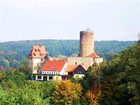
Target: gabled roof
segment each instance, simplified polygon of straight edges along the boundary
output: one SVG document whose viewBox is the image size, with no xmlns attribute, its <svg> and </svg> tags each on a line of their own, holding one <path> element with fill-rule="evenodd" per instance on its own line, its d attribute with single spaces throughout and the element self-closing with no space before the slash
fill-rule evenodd
<svg viewBox="0 0 140 105">
<path fill-rule="evenodd" d="M 66 71 L 67 72 L 73 72 L 79 65 L 68 65 Z M 89 66 L 83 65 L 81 65 L 85 70 L 87 70 Z"/>
<path fill-rule="evenodd" d="M 66 71 L 69 72 L 73 72 L 76 68 L 78 65 L 68 65 Z"/>
<path fill-rule="evenodd" d="M 87 57 L 91 57 L 95 59 L 96 58 L 100 58 L 100 56 L 98 56 L 94 51 L 93 53 L 87 56 Z"/>
<path fill-rule="evenodd" d="M 78 65 L 77 68 L 72 72 L 75 74 L 85 74 L 86 70 L 84 69 L 82 65 Z"/>
<path fill-rule="evenodd" d="M 56 60 L 50 61 L 52 60 L 47 60 L 44 64 L 41 69 L 43 71 L 59 71 L 60 72 L 66 63 L 66 61 L 62 60 Z"/>
<path fill-rule="evenodd" d="M 76 65 L 78 66 L 70 71 L 67 71 L 69 75 L 80 74 L 85 74 L 86 71 L 82 65 Z"/>
<path fill-rule="evenodd" d="M 45 51 L 45 46 L 39 45 L 35 45 L 34 47 L 33 45 L 31 52 L 30 50 L 29 57 L 30 59 L 35 58 L 44 58 L 47 54 L 46 49 Z"/>
</svg>

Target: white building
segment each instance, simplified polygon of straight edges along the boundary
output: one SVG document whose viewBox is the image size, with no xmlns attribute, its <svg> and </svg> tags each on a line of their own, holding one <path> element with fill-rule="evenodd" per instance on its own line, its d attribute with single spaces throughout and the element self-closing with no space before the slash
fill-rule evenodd
<svg viewBox="0 0 140 105">
<path fill-rule="evenodd" d="M 29 54 L 29 64 L 32 70 L 32 74 L 37 74 L 38 71 L 41 67 L 43 62 L 47 59 L 48 55 L 48 54 L 45 49 L 45 46 L 39 45 L 35 45 L 37 46 L 33 46 Z"/>
</svg>

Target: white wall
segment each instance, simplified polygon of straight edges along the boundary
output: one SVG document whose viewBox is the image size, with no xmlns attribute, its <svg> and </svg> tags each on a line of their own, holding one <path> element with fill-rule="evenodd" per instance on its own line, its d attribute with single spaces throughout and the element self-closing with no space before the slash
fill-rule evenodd
<svg viewBox="0 0 140 105">
<path fill-rule="evenodd" d="M 77 62 L 77 65 L 82 65 L 91 66 L 94 62 L 93 58 L 87 57 L 68 57 L 67 60 L 68 64 L 71 65 L 75 65 Z"/>
<path fill-rule="evenodd" d="M 66 74 L 65 70 L 66 71 L 68 64 L 66 62 L 62 69 L 60 73 L 60 75 L 65 75 Z"/>
<path fill-rule="evenodd" d="M 74 78 L 82 78 L 86 75 L 83 74 L 74 74 Z"/>
<path fill-rule="evenodd" d="M 99 64 L 98 65 L 103 62 L 103 58 L 96 58 L 95 61 L 95 63 Z"/>
<path fill-rule="evenodd" d="M 41 74 L 49 74 L 56 75 L 60 75 L 60 72 L 58 71 L 41 71 Z"/>
<path fill-rule="evenodd" d="M 42 62 L 41 59 L 37 58 L 39 59 L 35 58 L 37 59 L 31 59 L 29 60 L 29 64 L 32 69 L 32 73 L 35 74 L 37 74 L 38 68 L 39 67 L 40 67 Z"/>
</svg>

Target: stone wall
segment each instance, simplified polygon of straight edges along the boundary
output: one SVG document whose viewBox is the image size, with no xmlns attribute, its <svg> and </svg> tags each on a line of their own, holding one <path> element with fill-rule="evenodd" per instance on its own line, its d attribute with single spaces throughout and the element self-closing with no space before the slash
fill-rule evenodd
<svg viewBox="0 0 140 105">
<path fill-rule="evenodd" d="M 79 56 L 82 57 L 87 56 L 93 53 L 94 52 L 93 48 L 94 50 L 94 43 L 93 36 L 93 32 L 85 31 L 80 31 L 80 49 Z"/>
<path fill-rule="evenodd" d="M 93 58 L 87 57 L 68 57 L 67 60 L 68 65 L 82 65 L 87 68 L 93 64 L 94 62 Z"/>
</svg>

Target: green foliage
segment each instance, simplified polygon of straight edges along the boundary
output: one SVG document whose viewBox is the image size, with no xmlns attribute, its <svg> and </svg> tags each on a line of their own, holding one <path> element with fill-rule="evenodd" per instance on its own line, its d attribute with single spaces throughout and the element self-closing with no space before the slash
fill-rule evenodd
<svg viewBox="0 0 140 105">
<path fill-rule="evenodd" d="M 114 53 L 118 52 L 127 46 L 133 44 L 131 43 L 120 42 L 114 41 L 107 43 L 111 43 L 110 46 L 105 42 L 95 42 L 102 44 L 103 48 L 98 46 L 100 50 L 98 50 L 101 55 L 103 51 L 104 54 L 111 54 L 107 57 L 112 60 L 108 62 L 105 62 L 99 65 L 94 65 L 87 71 L 85 76 L 83 80 L 72 79 L 72 81 L 63 81 L 59 83 L 49 82 L 45 82 L 31 81 L 29 80 L 31 76 L 30 71 L 31 70 L 28 65 L 26 60 L 20 61 L 22 57 L 27 56 L 29 50 L 33 44 L 40 44 L 48 46 L 47 51 L 52 51 L 50 55 L 55 56 L 60 54 L 60 50 L 62 55 L 66 55 L 68 56 L 75 53 L 78 53 L 78 47 L 74 47 L 77 43 L 78 45 L 78 41 L 69 41 L 49 40 L 46 41 L 27 41 L 29 45 L 25 44 L 25 42 L 7 42 L 9 45 L 2 43 L 0 44 L 0 48 L 3 49 L 2 51 L 0 50 L 1 57 L 0 58 L 0 69 L 4 66 L 11 70 L 1 71 L 0 74 L 0 105 L 51 105 L 49 104 L 56 105 L 113 105 L 140 105 L 140 77 L 139 79 L 140 73 L 140 41 L 135 45 L 123 51 L 119 54 L 114 55 Z M 11 69 L 11 67 L 16 67 L 22 62 L 21 66 L 15 69 Z M 118 47 L 115 49 L 111 49 L 119 43 Z M 13 48 L 17 51 L 12 51 Z M 3 50 L 7 51 L 4 54 Z M 80 83 L 82 86 L 81 88 Z"/>
<path fill-rule="evenodd" d="M 23 70 L 29 69 L 28 68 L 27 66 L 23 67 L 22 65 L 22 67 L 17 69 L 5 71 L 6 72 L 0 72 L 1 79 L 0 82 L 0 105 L 49 105 L 49 100 L 51 92 L 53 91 L 55 87 L 54 83 L 48 82 L 44 82 L 32 81 L 28 80 L 27 76 L 28 76 L 26 71 L 24 72 Z"/>
<path fill-rule="evenodd" d="M 111 61 L 102 63 L 98 66 L 99 65 L 94 65 L 88 69 L 84 78 L 81 82 L 83 89 L 83 94 L 86 96 L 88 104 L 91 105 L 135 105 L 139 105 L 140 103 L 140 77 L 139 79 L 140 73 L 140 42 L 137 43 L 137 44 L 121 52 L 120 54 L 116 54 Z"/>
<path fill-rule="evenodd" d="M 47 99 L 50 98 L 51 93 L 55 90 L 55 84 L 50 82 L 46 82 L 42 83 L 40 87 L 41 87 L 41 91 L 44 93 L 42 93 L 43 99 Z"/>
<path fill-rule="evenodd" d="M 52 94 L 50 100 L 52 104 L 53 105 L 79 105 L 80 103 L 79 99 L 80 101 L 81 92 L 81 88 L 80 84 L 75 84 L 68 80 L 65 81 L 62 81 L 61 83 L 56 86 L 55 90 Z"/>
<path fill-rule="evenodd" d="M 24 63 L 24 61 L 23 59 L 27 58 L 28 55 L 33 45 L 42 45 L 46 46 L 46 48 L 49 54 L 49 56 L 56 56 L 60 55 L 69 56 L 78 55 L 79 51 L 79 41 L 77 40 L 35 40 L 33 41 L 24 41 L 6 42 L 0 43 L 0 70 L 4 70 L 8 68 L 16 68 L 20 66 Z M 123 50 L 128 47 L 133 45 L 136 42 L 134 41 L 95 41 L 95 51 L 100 55 L 106 60 L 111 60 L 114 54 L 115 54 Z"/>
<path fill-rule="evenodd" d="M 100 101 L 101 104 L 106 105 L 127 105 L 125 104 L 134 105 L 139 105 L 140 103 L 140 77 L 139 79 L 140 73 L 140 68 L 139 64 L 140 60 L 140 53 L 139 42 L 138 44 L 130 48 L 125 50 L 119 55 L 115 57 L 112 61 L 107 64 L 107 68 L 104 68 L 102 72 L 103 72 L 103 75 L 101 80 L 102 88 L 102 93 Z"/>
<path fill-rule="evenodd" d="M 11 81 L 17 84 L 18 85 L 24 85 L 26 76 L 25 74 L 17 70 L 7 70 L 9 71 L 5 71 L 3 75 L 4 76 L 3 81 L 7 81 Z M 9 83 L 10 83 L 11 82 L 9 82 Z"/>
</svg>

